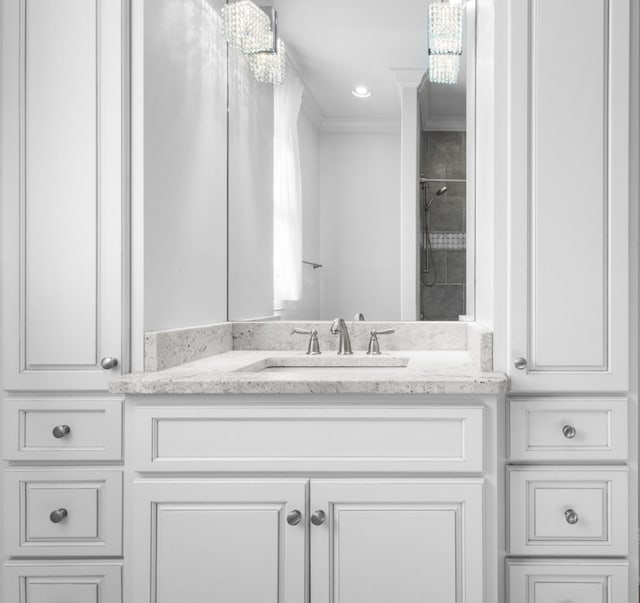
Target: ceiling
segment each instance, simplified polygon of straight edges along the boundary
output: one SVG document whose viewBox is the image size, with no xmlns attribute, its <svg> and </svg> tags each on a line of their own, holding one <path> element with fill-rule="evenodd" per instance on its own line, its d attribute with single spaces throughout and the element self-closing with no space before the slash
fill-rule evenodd
<svg viewBox="0 0 640 603">
<path fill-rule="evenodd" d="M 279 34 L 287 45 L 287 52 L 302 76 L 308 92 L 317 103 L 324 117 L 331 120 L 369 121 L 374 120 L 400 120 L 399 96 L 391 68 L 414 68 L 427 69 L 427 13 L 430 0 L 397 0 L 393 2 L 378 0 L 273 0 L 273 6 L 277 9 Z M 465 95 L 464 74 L 460 74 L 462 83 L 454 86 L 427 84 L 421 98 L 423 107 L 428 110 L 428 120 L 459 120 L 464 118 Z M 365 85 L 373 92 L 369 99 L 357 99 L 350 93 L 356 85 Z"/>
</svg>

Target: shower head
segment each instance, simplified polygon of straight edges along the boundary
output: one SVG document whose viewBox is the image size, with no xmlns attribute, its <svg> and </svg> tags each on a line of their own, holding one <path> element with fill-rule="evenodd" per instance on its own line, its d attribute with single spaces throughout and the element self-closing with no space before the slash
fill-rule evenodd
<svg viewBox="0 0 640 603">
<path fill-rule="evenodd" d="M 427 203 L 426 202 L 425 209 L 428 211 L 436 197 L 438 197 L 444 195 L 447 191 L 448 190 L 447 186 L 442 186 L 432 195 Z"/>
</svg>

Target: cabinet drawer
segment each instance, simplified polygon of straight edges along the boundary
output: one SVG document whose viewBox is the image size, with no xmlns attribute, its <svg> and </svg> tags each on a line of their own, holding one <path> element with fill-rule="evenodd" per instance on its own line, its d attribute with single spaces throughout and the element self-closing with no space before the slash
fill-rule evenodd
<svg viewBox="0 0 640 603">
<path fill-rule="evenodd" d="M 628 423 L 627 400 L 623 398 L 601 398 L 597 399 L 581 398 L 529 398 L 509 400 L 509 425 L 510 459 L 518 461 L 541 461 L 545 460 L 574 461 L 626 461 L 628 456 Z"/>
<path fill-rule="evenodd" d="M 9 398 L 3 402 L 3 459 L 13 461 L 120 461 L 122 457 L 122 400 L 99 398 L 84 398 L 80 399 L 50 398 L 43 399 Z"/>
<path fill-rule="evenodd" d="M 51 603 L 62 600 L 66 603 L 121 603 L 122 564 L 118 563 L 109 563 L 57 562 L 53 561 L 44 563 L 7 563 L 4 567 L 4 601 L 18 603 Z"/>
<path fill-rule="evenodd" d="M 569 601 L 584 603 L 629 603 L 628 584 L 628 563 L 623 561 L 554 560 L 552 561 L 528 561 L 524 562 L 514 561 L 507 562 L 508 600 L 512 603 L 555 603 Z"/>
<path fill-rule="evenodd" d="M 509 532 L 510 554 L 536 556 L 541 555 L 622 556 L 628 554 L 628 504 L 627 500 L 628 482 L 627 468 L 617 466 L 597 468 L 568 467 L 554 468 L 510 468 L 508 472 L 510 504 L 509 515 Z"/>
<path fill-rule="evenodd" d="M 26 471 L 9 470 L 5 472 L 5 554 L 13 556 L 119 556 L 122 550 L 122 473 L 118 471 L 87 471 L 74 469 L 65 471 Z"/>
<path fill-rule="evenodd" d="M 143 471 L 257 471 L 262 470 L 285 471 L 380 471 L 481 472 L 483 465 L 483 407 L 320 407 L 315 405 L 307 407 L 252 407 L 170 406 L 156 407 L 140 406 L 135 408 L 136 452 L 136 469 Z"/>
</svg>

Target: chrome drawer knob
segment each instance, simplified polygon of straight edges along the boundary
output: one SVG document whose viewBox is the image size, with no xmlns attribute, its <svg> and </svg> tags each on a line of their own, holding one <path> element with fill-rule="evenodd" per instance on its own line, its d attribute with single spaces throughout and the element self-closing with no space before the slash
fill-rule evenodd
<svg viewBox="0 0 640 603">
<path fill-rule="evenodd" d="M 58 425 L 53 428 L 52 433 L 54 437 L 58 439 L 63 438 L 70 433 L 71 429 L 70 426 L 66 425 Z"/>
<path fill-rule="evenodd" d="M 106 357 L 102 359 L 100 363 L 102 368 L 106 370 L 110 370 L 118 365 L 118 361 L 116 358 L 110 357 Z"/>
<path fill-rule="evenodd" d="M 60 508 L 51 512 L 49 518 L 52 523 L 59 523 L 65 519 L 68 515 L 68 511 L 64 508 Z"/>
<path fill-rule="evenodd" d="M 316 526 L 321 526 L 324 522 L 326 517 L 325 512 L 321 510 L 316 510 L 311 516 L 311 523 Z"/>
<path fill-rule="evenodd" d="M 579 520 L 578 514 L 572 509 L 567 509 L 564 514 L 567 522 L 568 523 L 572 525 L 575 525 Z"/>
<path fill-rule="evenodd" d="M 569 425 L 565 425 L 562 429 L 563 434 L 565 438 L 570 439 L 574 439 L 576 435 L 576 430 L 573 426 Z"/>
<path fill-rule="evenodd" d="M 288 514 L 287 517 L 287 523 L 292 526 L 297 526 L 295 525 L 301 524 L 300 523 L 302 519 L 302 515 L 300 511 L 298 510 L 294 510 Z"/>
<path fill-rule="evenodd" d="M 521 357 L 514 359 L 514 365 L 516 369 L 520 370 L 524 370 L 527 366 L 527 362 L 525 358 Z"/>
</svg>

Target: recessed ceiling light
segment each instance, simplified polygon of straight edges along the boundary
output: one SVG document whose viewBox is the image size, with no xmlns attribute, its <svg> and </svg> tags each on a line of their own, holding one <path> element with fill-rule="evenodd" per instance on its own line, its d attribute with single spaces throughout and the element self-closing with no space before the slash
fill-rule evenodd
<svg viewBox="0 0 640 603">
<path fill-rule="evenodd" d="M 365 86 L 356 86 L 352 91 L 352 93 L 355 97 L 360 98 L 367 98 L 371 96 L 371 91 Z"/>
</svg>

